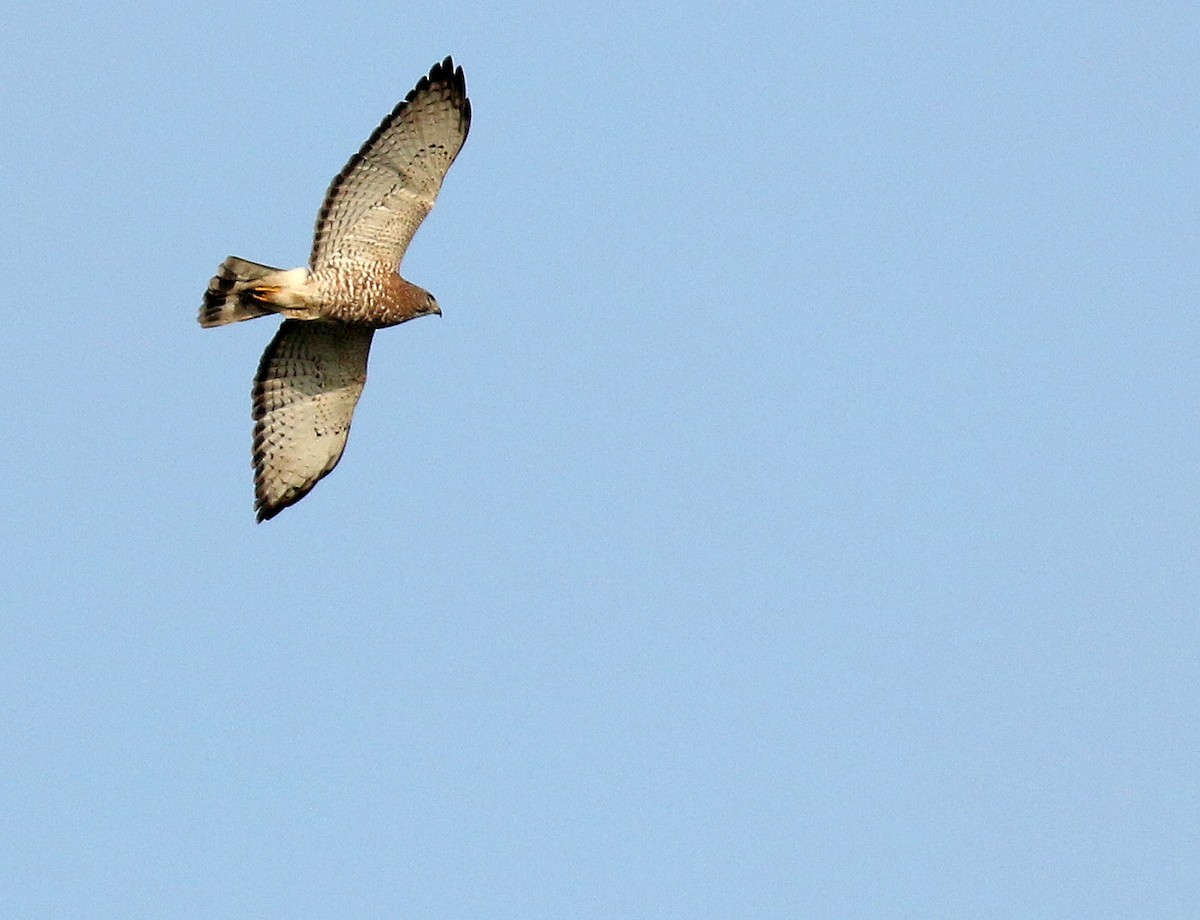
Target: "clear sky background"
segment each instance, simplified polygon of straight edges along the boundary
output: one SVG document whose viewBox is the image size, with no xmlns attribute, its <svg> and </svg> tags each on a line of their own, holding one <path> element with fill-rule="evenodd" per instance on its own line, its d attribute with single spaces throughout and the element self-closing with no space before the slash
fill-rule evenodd
<svg viewBox="0 0 1200 920">
<path fill-rule="evenodd" d="M 263 4 L 21 4 L 8 11 L 0 66 L 3 178 L 4 539 L 0 626 L 0 916 L 16 918 L 1194 918 L 1200 873 L 1200 485 L 1196 361 L 1200 332 L 1200 8 L 1194 3 L 608 4 Z M 252 523 L 249 383 L 274 321 L 201 331 L 194 319 L 206 281 L 228 253 L 285 266 L 304 264 L 325 186 L 388 110 L 447 52 L 465 66 L 475 115 L 471 136 L 403 268 L 446 312 L 381 334 L 344 462 L 302 502 L 263 526 Z"/>
</svg>

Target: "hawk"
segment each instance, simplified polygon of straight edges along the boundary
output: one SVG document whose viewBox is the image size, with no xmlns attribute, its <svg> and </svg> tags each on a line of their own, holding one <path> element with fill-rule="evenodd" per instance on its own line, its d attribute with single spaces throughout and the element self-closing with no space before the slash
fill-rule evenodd
<svg viewBox="0 0 1200 920">
<path fill-rule="evenodd" d="M 285 318 L 261 358 L 252 392 L 253 452 L 256 519 L 264 522 L 301 499 L 338 464 L 345 448 L 353 413 L 366 381 L 369 350 L 375 330 L 441 311 L 433 295 L 399 276 L 398 267 L 413 235 L 433 205 L 446 174 L 468 136 L 471 114 L 463 70 L 448 57 L 433 67 L 382 122 L 332 182 L 318 214 L 308 267 L 283 270 L 233 257 L 226 259 L 210 282 L 198 317 L 201 327 L 214 327 L 276 313 Z"/>
</svg>

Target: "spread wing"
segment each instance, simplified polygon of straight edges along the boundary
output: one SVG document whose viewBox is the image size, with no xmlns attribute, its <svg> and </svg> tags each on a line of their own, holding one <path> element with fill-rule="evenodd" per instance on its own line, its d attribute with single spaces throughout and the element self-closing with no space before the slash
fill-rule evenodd
<svg viewBox="0 0 1200 920">
<path fill-rule="evenodd" d="M 346 444 L 352 416 L 364 386 L 373 328 L 313 321 L 285 320 L 263 354 L 253 388 L 253 417 L 256 421 L 253 444 L 257 520 L 265 521 L 304 496 L 338 464 Z"/>
<path fill-rule="evenodd" d="M 310 264 L 313 270 L 332 265 L 381 268 L 394 272 L 418 227 L 432 207 L 447 171 L 467 138 L 471 115 L 463 71 L 448 57 L 432 69 L 378 127 L 331 184 L 317 219 Z"/>
</svg>

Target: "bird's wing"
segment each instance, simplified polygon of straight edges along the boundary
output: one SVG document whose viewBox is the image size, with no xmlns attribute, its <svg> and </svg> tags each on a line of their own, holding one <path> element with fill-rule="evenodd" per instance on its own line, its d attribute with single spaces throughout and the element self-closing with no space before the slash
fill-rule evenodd
<svg viewBox="0 0 1200 920">
<path fill-rule="evenodd" d="M 447 171 L 467 138 L 471 115 L 463 71 L 448 57 L 433 68 L 379 126 L 333 181 L 318 216 L 310 262 L 313 271 L 328 266 L 372 267 L 395 271 L 420 223 L 432 207 Z"/>
<path fill-rule="evenodd" d="M 345 448 L 353 414 L 365 383 L 373 328 L 311 321 L 285 320 L 262 356 L 253 389 L 253 417 L 255 421 L 253 448 L 257 518 L 261 523 L 302 498 L 337 465 Z"/>
</svg>

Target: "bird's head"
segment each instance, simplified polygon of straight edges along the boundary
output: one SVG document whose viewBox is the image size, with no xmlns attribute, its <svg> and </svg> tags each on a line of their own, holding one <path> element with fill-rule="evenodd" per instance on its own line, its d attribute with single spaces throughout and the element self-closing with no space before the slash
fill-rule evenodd
<svg viewBox="0 0 1200 920">
<path fill-rule="evenodd" d="M 423 292 L 423 297 L 417 312 L 418 316 L 433 314 L 441 316 L 442 312 L 433 295 L 427 292 Z"/>
</svg>

